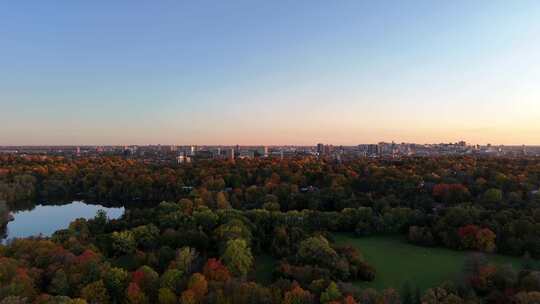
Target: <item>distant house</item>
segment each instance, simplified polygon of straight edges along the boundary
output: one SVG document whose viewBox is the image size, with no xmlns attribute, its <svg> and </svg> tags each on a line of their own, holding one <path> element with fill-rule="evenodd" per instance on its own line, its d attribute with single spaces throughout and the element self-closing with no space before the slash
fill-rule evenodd
<svg viewBox="0 0 540 304">
<path fill-rule="evenodd" d="M 313 186 L 306 186 L 308 187 L 304 187 L 300 188 L 300 191 L 303 192 L 314 192 L 319 190 L 317 187 Z"/>
<path fill-rule="evenodd" d="M 433 213 L 438 214 L 438 213 L 446 208 L 444 204 L 438 203 L 434 204 L 434 205 L 432 209 Z"/>
</svg>

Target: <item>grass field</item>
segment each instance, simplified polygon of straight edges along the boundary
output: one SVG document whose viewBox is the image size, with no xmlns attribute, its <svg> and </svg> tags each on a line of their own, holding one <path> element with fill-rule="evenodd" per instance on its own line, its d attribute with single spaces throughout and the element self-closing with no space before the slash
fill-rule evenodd
<svg viewBox="0 0 540 304">
<path fill-rule="evenodd" d="M 255 274 L 255 278 L 258 283 L 265 284 L 270 284 L 272 281 L 272 273 L 277 262 L 277 260 L 268 254 L 264 254 L 256 257 L 255 264 L 256 269 Z"/>
<path fill-rule="evenodd" d="M 347 234 L 336 234 L 335 239 L 338 244 L 348 244 L 359 248 L 368 263 L 374 266 L 377 271 L 376 279 L 372 282 L 357 282 L 356 285 L 363 288 L 370 287 L 377 289 L 382 289 L 392 287 L 400 290 L 407 281 L 413 289 L 417 287 L 423 290 L 437 285 L 458 275 L 462 269 L 466 258 L 471 253 L 457 251 L 441 248 L 430 248 L 415 246 L 406 242 L 403 238 L 382 236 L 357 238 Z M 512 264 L 514 268 L 519 269 L 523 264 L 523 259 L 498 255 L 487 255 L 489 261 L 498 264 Z"/>
</svg>

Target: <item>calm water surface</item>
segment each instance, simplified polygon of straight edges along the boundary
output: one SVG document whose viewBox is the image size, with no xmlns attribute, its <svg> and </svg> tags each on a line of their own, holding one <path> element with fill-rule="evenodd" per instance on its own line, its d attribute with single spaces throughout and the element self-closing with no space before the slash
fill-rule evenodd
<svg viewBox="0 0 540 304">
<path fill-rule="evenodd" d="M 67 228 L 72 221 L 78 218 L 93 218 L 98 210 L 102 210 L 106 211 L 108 218 L 115 219 L 123 215 L 124 211 L 124 207 L 110 208 L 95 204 L 88 204 L 81 201 L 75 201 L 71 203 L 62 205 L 37 205 L 34 209 L 27 211 L 12 212 L 14 220 L 7 225 L 7 236 L 4 240 L 15 238 L 41 235 L 45 236 L 49 236 L 57 230 Z"/>
</svg>

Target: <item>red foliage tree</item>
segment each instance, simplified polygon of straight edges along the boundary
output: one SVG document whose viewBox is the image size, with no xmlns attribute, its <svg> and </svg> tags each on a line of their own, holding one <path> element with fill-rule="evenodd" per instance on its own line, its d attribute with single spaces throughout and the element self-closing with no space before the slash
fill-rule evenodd
<svg viewBox="0 0 540 304">
<path fill-rule="evenodd" d="M 206 263 L 203 269 L 203 273 L 205 277 L 209 280 L 214 281 L 219 281 L 223 282 L 229 280 L 231 276 L 229 271 L 225 265 L 223 265 L 221 261 L 217 259 L 213 258 L 210 258 Z"/>
<path fill-rule="evenodd" d="M 464 249 L 476 249 L 477 247 L 476 240 L 476 236 L 478 232 L 480 229 L 478 226 L 474 225 L 465 225 L 467 226 L 460 227 L 458 230 L 458 234 L 461 240 L 462 245 Z"/>
</svg>

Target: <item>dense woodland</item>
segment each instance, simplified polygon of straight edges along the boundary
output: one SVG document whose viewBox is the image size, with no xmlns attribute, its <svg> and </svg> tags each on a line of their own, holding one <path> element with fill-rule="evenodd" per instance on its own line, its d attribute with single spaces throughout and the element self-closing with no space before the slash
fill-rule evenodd
<svg viewBox="0 0 540 304">
<path fill-rule="evenodd" d="M 12 240 L 0 248 L 0 303 L 378 303 L 540 303 L 540 274 L 530 262 L 517 269 L 490 265 L 480 254 L 470 258 L 459 279 L 425 291 L 403 290 L 397 285 L 381 291 L 354 288 L 351 281 L 372 281 L 378 273 L 362 256 L 361 250 L 335 245 L 333 233 L 353 233 L 359 237 L 381 234 L 401 234 L 417 246 L 439 246 L 455 249 L 527 257 L 523 260 L 540 259 L 540 159 L 529 158 L 438 157 L 434 158 L 361 159 L 339 162 L 321 160 L 308 157 L 282 160 L 262 159 L 228 161 L 204 161 L 181 165 L 147 164 L 137 160 L 109 157 L 65 159 L 59 158 L 0 156 L 0 212 L 6 220 L 6 206 L 12 210 L 31 208 L 33 203 L 78 199 L 124 205 L 128 210 L 119 220 L 110 220 L 101 212 L 92 220 L 76 219 L 67 229 L 58 231 L 51 237 Z M 268 254 L 276 259 L 270 282 L 262 282 L 257 276 L 259 265 L 257 258 Z"/>
</svg>

